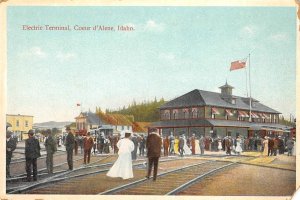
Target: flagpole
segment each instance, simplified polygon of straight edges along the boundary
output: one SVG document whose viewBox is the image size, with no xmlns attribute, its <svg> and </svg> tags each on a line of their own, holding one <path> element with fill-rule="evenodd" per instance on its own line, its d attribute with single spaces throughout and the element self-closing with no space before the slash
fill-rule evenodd
<svg viewBox="0 0 300 200">
<path fill-rule="evenodd" d="M 249 55 L 249 93 L 250 97 L 249 104 L 249 112 L 250 110 L 249 115 L 250 113 L 249 122 L 253 121 L 252 120 L 252 114 L 251 116 L 252 109 L 252 105 L 251 90 L 251 78 L 250 73 L 251 75 L 250 70 L 250 52 Z"/>
</svg>

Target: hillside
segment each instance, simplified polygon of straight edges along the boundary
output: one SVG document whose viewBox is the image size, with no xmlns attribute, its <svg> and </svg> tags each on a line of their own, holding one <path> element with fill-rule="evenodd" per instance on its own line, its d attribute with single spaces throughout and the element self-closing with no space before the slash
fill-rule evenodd
<svg viewBox="0 0 300 200">
<path fill-rule="evenodd" d="M 106 110 L 106 113 L 122 114 L 126 115 L 130 115 L 134 116 L 134 121 L 139 122 L 151 122 L 158 121 L 159 119 L 159 107 L 165 103 L 167 102 L 162 98 L 158 101 L 157 101 L 155 97 L 154 101 L 150 101 L 146 102 L 145 101 L 141 103 L 136 103 L 135 101 L 130 105 L 126 108 L 124 105 L 123 109 L 118 109 L 120 110 L 114 111 Z"/>
</svg>

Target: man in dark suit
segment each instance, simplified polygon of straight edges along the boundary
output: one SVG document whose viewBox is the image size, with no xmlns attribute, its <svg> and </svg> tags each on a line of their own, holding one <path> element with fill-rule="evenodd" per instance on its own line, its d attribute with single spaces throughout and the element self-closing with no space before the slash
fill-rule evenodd
<svg viewBox="0 0 300 200">
<path fill-rule="evenodd" d="M 89 163 L 90 163 L 90 158 L 91 150 L 93 146 L 94 142 L 92 137 L 90 136 L 90 132 L 88 132 L 86 137 L 84 139 L 84 143 L 83 141 L 84 147 L 84 164 Z"/>
<path fill-rule="evenodd" d="M 284 149 L 285 149 L 283 140 L 281 136 L 279 136 L 278 140 L 279 138 L 278 142 L 279 154 L 284 154 Z"/>
<path fill-rule="evenodd" d="M 149 180 L 151 173 L 153 164 L 154 164 L 153 179 L 153 181 L 156 181 L 158 165 L 158 162 L 161 152 L 162 141 L 161 138 L 155 129 L 153 132 L 151 132 L 147 138 L 146 143 L 147 152 L 148 162 L 148 170 L 146 178 L 148 178 Z"/>
<path fill-rule="evenodd" d="M 138 143 L 138 139 L 136 134 L 133 134 L 132 138 L 131 136 L 131 139 L 134 144 L 134 150 L 131 152 L 132 156 L 132 160 L 136 160 L 137 158 L 137 153 Z"/>
<path fill-rule="evenodd" d="M 190 139 L 190 143 L 192 154 L 193 155 L 195 155 L 195 142 L 196 138 L 195 140 L 195 134 L 192 134 L 192 137 Z"/>
<path fill-rule="evenodd" d="M 180 136 L 179 140 L 179 144 L 178 144 L 180 156 L 183 157 L 184 149 L 184 141 L 183 136 Z"/>
<path fill-rule="evenodd" d="M 228 136 L 227 138 L 226 136 L 225 143 L 226 154 L 231 155 L 232 142 L 231 137 L 232 136 Z"/>
<path fill-rule="evenodd" d="M 144 135 L 142 134 L 139 140 L 139 154 L 140 156 L 144 156 L 145 150 L 145 145 L 146 141 Z"/>
<path fill-rule="evenodd" d="M 11 160 L 13 151 L 16 149 L 16 140 L 11 137 L 12 133 L 9 131 L 7 131 L 6 134 L 6 178 L 9 178 L 10 176 L 10 167 L 9 167 Z"/>
<path fill-rule="evenodd" d="M 40 145 L 38 139 L 34 138 L 34 132 L 33 130 L 29 130 L 28 135 L 29 138 L 25 141 L 25 153 L 26 165 L 27 181 L 30 182 L 31 180 L 31 164 L 33 168 L 33 180 L 36 181 L 37 181 L 37 158 L 41 156 L 40 151 Z"/>
<path fill-rule="evenodd" d="M 46 162 L 47 170 L 49 174 L 52 174 L 53 172 L 53 155 L 57 150 L 56 141 L 52 134 L 51 130 L 49 129 L 46 131 L 47 137 L 45 141 L 45 148 L 47 153 Z"/>
<path fill-rule="evenodd" d="M 168 136 L 165 136 L 163 139 L 163 144 L 164 152 L 164 156 L 168 156 L 169 143 L 169 139 Z"/>
<path fill-rule="evenodd" d="M 201 135 L 199 140 L 199 144 L 201 152 L 201 156 L 202 155 L 204 154 L 205 144 L 205 137 L 204 139 L 203 135 Z"/>
<path fill-rule="evenodd" d="M 272 156 L 274 152 L 273 153 L 274 142 L 273 138 L 270 137 L 268 141 L 268 156 Z"/>
<path fill-rule="evenodd" d="M 68 133 L 66 137 L 66 143 L 65 143 L 67 154 L 67 160 L 69 168 L 69 170 L 73 170 L 73 151 L 75 143 L 75 138 L 72 132 L 71 131 L 70 127 L 67 127 L 66 130 Z"/>
</svg>

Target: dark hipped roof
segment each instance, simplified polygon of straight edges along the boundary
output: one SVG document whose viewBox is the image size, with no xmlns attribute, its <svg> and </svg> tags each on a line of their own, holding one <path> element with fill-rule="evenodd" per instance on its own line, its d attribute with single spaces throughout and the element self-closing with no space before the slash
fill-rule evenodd
<svg viewBox="0 0 300 200">
<path fill-rule="evenodd" d="M 236 109 L 249 110 L 249 106 L 245 101 L 248 98 L 236 96 L 231 96 L 236 99 L 236 104 L 232 104 L 228 102 L 221 98 L 221 94 L 219 93 L 207 91 L 199 90 L 196 89 L 192 91 L 185 94 L 166 103 L 160 107 L 160 109 L 184 107 L 197 106 L 208 106 L 223 107 L 227 108 Z M 255 99 L 256 106 L 251 108 L 254 111 L 270 113 L 275 113 L 279 114 L 281 113 L 260 103 L 256 100 Z"/>
<path fill-rule="evenodd" d="M 103 114 L 100 116 L 92 112 L 82 112 L 83 116 L 88 118 L 87 119 L 88 123 L 95 125 L 132 125 L 132 123 L 130 120 L 130 118 L 131 116 L 119 114 Z"/>
<path fill-rule="evenodd" d="M 106 123 L 102 122 L 104 121 L 100 119 L 99 116 L 94 113 L 90 112 L 86 112 L 82 114 L 87 117 L 87 121 L 91 124 L 96 125 L 102 125 Z"/>
</svg>

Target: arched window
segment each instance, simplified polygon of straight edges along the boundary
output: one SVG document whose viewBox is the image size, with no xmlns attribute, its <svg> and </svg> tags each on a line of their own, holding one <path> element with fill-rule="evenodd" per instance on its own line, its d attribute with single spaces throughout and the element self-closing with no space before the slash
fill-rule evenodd
<svg viewBox="0 0 300 200">
<path fill-rule="evenodd" d="M 178 110 L 173 110 L 173 119 L 178 119 Z"/>
<path fill-rule="evenodd" d="M 183 115 L 184 119 L 188 119 L 189 117 L 189 110 L 187 109 L 183 109 Z"/>
<path fill-rule="evenodd" d="M 169 110 L 165 110 L 164 113 L 164 119 L 170 119 L 170 111 Z"/>
<path fill-rule="evenodd" d="M 192 118 L 198 118 L 198 109 L 197 108 L 193 108 L 192 111 Z"/>
</svg>

